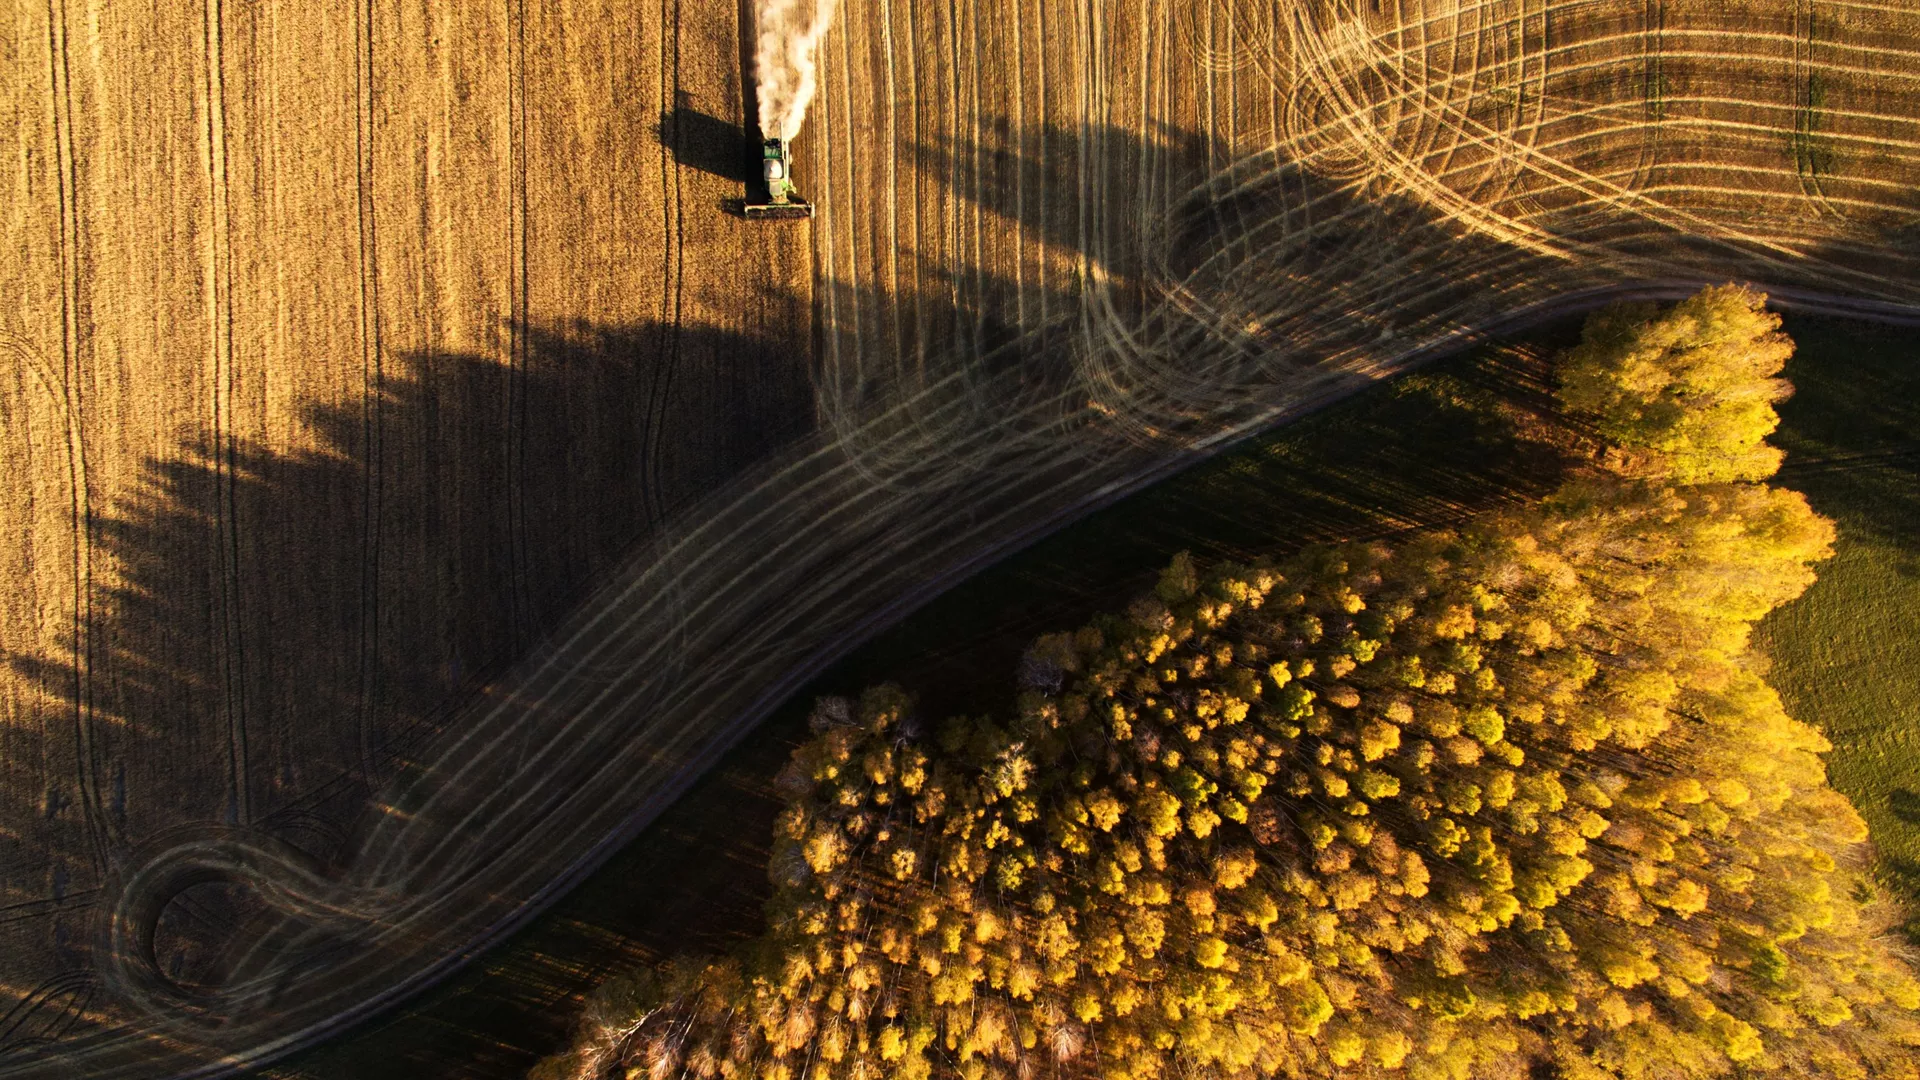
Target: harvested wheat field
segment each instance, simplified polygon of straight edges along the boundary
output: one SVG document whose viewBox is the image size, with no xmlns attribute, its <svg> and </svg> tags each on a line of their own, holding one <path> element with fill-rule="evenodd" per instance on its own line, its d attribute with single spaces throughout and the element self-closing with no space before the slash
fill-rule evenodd
<svg viewBox="0 0 1920 1080">
<path fill-rule="evenodd" d="M 1752 279 L 1800 307 L 1893 319 L 1920 316 L 1920 15 L 1896 4 L 1623 0 L 1402 4 L 1155 0 L 845 0 L 821 47 L 820 94 L 798 140 L 798 183 L 820 209 L 811 224 L 752 224 L 726 211 L 749 174 L 746 3 L 402 3 L 146 5 L 60 1 L 16 8 L 5 35 L 6 291 L 0 626 L 0 882 L 0 1076 L 214 1076 L 312 1042 L 434 980 L 539 909 L 639 829 L 806 677 L 977 565 L 1235 439 L 1459 345 L 1627 293 L 1674 295 L 1703 280 Z"/>
</svg>

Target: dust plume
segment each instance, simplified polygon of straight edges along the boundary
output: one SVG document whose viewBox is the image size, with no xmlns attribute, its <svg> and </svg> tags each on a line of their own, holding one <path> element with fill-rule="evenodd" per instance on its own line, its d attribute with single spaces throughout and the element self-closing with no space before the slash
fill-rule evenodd
<svg viewBox="0 0 1920 1080">
<path fill-rule="evenodd" d="M 836 0 L 758 0 L 755 72 L 760 122 L 763 138 L 792 139 L 798 133 L 816 89 L 815 50 L 831 24 Z"/>
</svg>

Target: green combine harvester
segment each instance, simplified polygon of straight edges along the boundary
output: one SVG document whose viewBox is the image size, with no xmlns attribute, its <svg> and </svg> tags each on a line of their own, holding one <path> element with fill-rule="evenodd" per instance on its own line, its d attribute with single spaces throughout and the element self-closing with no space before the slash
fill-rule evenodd
<svg viewBox="0 0 1920 1080">
<path fill-rule="evenodd" d="M 792 181 L 790 151 L 786 139 L 772 138 L 763 143 L 763 159 L 762 176 L 767 188 L 767 201 L 762 203 L 747 202 L 743 209 L 748 218 L 758 220 L 790 220 L 813 218 L 815 205 L 799 197 Z"/>
</svg>

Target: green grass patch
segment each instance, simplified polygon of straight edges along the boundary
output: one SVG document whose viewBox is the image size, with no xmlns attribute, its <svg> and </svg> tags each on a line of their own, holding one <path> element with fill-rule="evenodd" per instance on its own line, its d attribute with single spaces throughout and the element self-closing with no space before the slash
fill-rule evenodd
<svg viewBox="0 0 1920 1080">
<path fill-rule="evenodd" d="M 1832 781 L 1864 813 L 1880 852 L 1882 879 L 1920 905 L 1920 344 L 1911 333 L 1806 318 L 1787 325 L 1800 348 L 1786 373 L 1798 391 L 1782 408 L 1783 426 L 1777 442 L 1789 451 L 1781 482 L 1806 494 L 1815 509 L 1836 521 L 1840 534 L 1835 557 L 1819 568 L 1819 581 L 1801 598 L 1762 622 L 1757 641 L 1774 661 L 1769 678 L 1794 716 L 1821 727 L 1835 745 L 1828 762 Z"/>
</svg>

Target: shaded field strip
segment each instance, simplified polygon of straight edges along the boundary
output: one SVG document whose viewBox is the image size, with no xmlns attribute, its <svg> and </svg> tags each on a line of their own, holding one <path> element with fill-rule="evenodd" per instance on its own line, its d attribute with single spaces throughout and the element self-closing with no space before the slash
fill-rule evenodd
<svg viewBox="0 0 1920 1080">
<path fill-rule="evenodd" d="M 1786 477 L 1871 467 L 1879 465 L 1920 462 L 1920 446 L 1816 457 L 1790 457 L 1779 472 L 1781 476 Z"/>
</svg>

